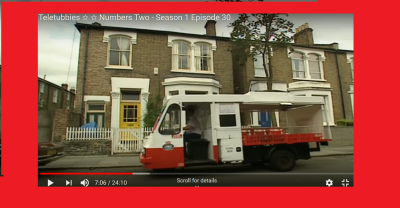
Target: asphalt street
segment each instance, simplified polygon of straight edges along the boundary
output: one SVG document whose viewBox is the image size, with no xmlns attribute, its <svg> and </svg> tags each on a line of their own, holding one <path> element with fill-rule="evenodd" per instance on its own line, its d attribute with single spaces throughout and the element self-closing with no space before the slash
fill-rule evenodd
<svg viewBox="0 0 400 208">
<path fill-rule="evenodd" d="M 162 173 L 154 173 L 153 171 L 142 168 L 118 168 L 84 169 L 44 170 L 39 171 L 39 177 L 38 182 L 39 186 L 53 187 L 85 187 L 81 182 L 86 179 L 89 183 L 88 187 L 113 186 L 196 186 L 286 186 L 327 186 L 326 181 L 330 178 L 333 182 L 333 186 L 349 186 L 353 186 L 353 154 L 346 156 L 339 156 L 317 157 L 307 160 L 298 160 L 296 166 L 292 171 L 280 173 L 273 170 L 268 166 L 261 168 L 256 168 L 249 165 L 238 164 L 234 165 L 218 165 L 212 166 L 190 167 L 183 169 L 178 169 L 172 172 Z M 130 175 L 40 175 L 40 173 L 117 173 L 130 173 Z M 49 180 L 53 183 L 49 186 Z M 68 186 L 66 181 L 69 181 Z"/>
</svg>

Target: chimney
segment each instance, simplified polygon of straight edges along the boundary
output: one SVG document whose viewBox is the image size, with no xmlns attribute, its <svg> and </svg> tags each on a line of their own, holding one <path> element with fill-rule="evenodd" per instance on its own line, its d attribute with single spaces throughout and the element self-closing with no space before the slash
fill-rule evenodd
<svg viewBox="0 0 400 208">
<path fill-rule="evenodd" d="M 46 80 L 46 74 L 45 74 L 43 79 Z"/>
<path fill-rule="evenodd" d="M 295 44 L 301 45 L 310 46 L 314 45 L 313 35 L 313 31 L 310 27 L 309 29 L 308 23 L 306 23 L 300 26 L 301 27 L 296 28 L 296 33 L 294 36 L 294 40 Z"/>
<path fill-rule="evenodd" d="M 76 93 L 75 87 L 71 87 L 70 92 L 74 94 Z"/>
<path fill-rule="evenodd" d="M 215 24 L 216 26 L 216 21 L 212 20 L 208 20 L 205 25 L 206 33 L 206 35 L 211 36 L 216 36 L 216 29 Z"/>
<path fill-rule="evenodd" d="M 339 44 L 335 42 L 336 43 L 332 43 L 331 46 L 336 50 L 340 49 L 339 48 Z"/>
<path fill-rule="evenodd" d="M 65 84 L 60 85 L 66 90 L 68 90 L 68 86 L 69 85 Z"/>
</svg>

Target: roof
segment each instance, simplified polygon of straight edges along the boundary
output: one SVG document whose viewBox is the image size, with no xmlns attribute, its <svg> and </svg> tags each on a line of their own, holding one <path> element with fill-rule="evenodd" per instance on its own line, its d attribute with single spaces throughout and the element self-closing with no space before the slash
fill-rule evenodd
<svg viewBox="0 0 400 208">
<path fill-rule="evenodd" d="M 315 46 L 298 45 L 296 44 L 289 44 L 294 47 L 308 48 L 321 50 L 325 51 L 334 52 L 355 52 L 352 50 L 346 50 L 338 49 L 328 48 L 322 47 L 320 46 L 327 46 L 331 45 L 329 44 L 314 44 Z M 317 46 L 319 46 L 321 47 L 318 47 Z"/>
<path fill-rule="evenodd" d="M 63 87 L 48 81 L 42 78 L 38 77 L 38 80 L 41 82 L 45 83 L 61 90 L 64 90 L 70 92 L 70 91 L 63 88 Z"/>
<path fill-rule="evenodd" d="M 177 32 L 172 31 L 154 30 L 145 29 L 133 28 L 123 27 L 105 26 L 94 24 L 93 24 L 76 23 L 75 26 L 78 30 L 80 33 L 83 28 L 102 30 L 108 30 L 129 31 L 134 31 L 140 33 L 156 34 L 173 35 L 202 38 L 208 39 L 219 40 L 221 40 L 228 41 L 232 39 L 229 37 L 213 36 L 196 34 Z M 290 45 L 295 47 L 299 47 L 315 49 L 332 52 L 353 52 L 353 50 L 347 50 L 335 49 L 320 47 L 322 46 L 328 46 L 332 44 L 314 44 L 315 46 L 310 46 L 293 44 L 291 43 Z"/>
<path fill-rule="evenodd" d="M 317 97 L 295 96 L 290 93 L 284 92 L 251 92 L 244 94 L 228 94 L 206 95 L 183 95 L 169 96 L 168 101 L 178 100 L 184 103 L 205 103 L 209 102 L 222 103 L 239 103 L 246 109 L 268 109 L 268 105 L 269 106 L 274 109 L 281 108 L 291 108 L 310 105 L 323 105 L 324 101 L 322 97 Z"/>
<path fill-rule="evenodd" d="M 107 30 L 129 31 L 131 31 L 142 33 L 155 34 L 174 35 L 202 38 L 208 39 L 229 41 L 231 37 L 227 37 L 213 36 L 196 34 L 177 32 L 170 31 L 156 30 L 143 29 L 135 28 L 121 27 L 107 26 L 88 24 L 80 23 L 76 23 L 75 26 L 78 30 L 81 33 L 81 29 L 88 28 L 88 29 Z"/>
</svg>

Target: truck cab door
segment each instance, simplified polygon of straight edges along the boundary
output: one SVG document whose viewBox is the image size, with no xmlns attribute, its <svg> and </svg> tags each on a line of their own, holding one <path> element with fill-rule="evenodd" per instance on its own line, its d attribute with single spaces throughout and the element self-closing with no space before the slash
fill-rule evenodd
<svg viewBox="0 0 400 208">
<path fill-rule="evenodd" d="M 152 158 L 152 162 L 146 165 L 145 164 L 145 168 L 152 169 L 163 169 L 184 167 L 184 154 L 183 143 L 182 118 L 182 110 L 181 106 L 179 102 L 171 102 L 165 109 L 160 118 L 159 122 L 156 127 L 156 129 L 151 136 L 151 140 L 146 143 L 146 156 Z"/>
<path fill-rule="evenodd" d="M 218 103 L 214 105 L 212 116 L 214 116 L 214 134 L 217 140 L 219 156 L 221 162 L 239 161 L 243 161 L 243 149 L 241 128 L 240 115 L 240 109 L 238 103 Z"/>
</svg>

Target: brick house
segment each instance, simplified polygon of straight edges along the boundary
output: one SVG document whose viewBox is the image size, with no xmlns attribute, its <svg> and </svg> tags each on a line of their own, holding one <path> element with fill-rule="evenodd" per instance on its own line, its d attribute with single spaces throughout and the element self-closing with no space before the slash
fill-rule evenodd
<svg viewBox="0 0 400 208">
<path fill-rule="evenodd" d="M 346 119 L 353 119 L 353 51 L 347 50 L 338 50 L 338 43 L 326 44 L 314 44 L 313 37 L 313 31 L 307 23 L 296 29 L 294 37 L 294 43 L 289 47 L 276 47 L 272 49 L 273 53 L 270 61 L 273 68 L 273 90 L 280 91 L 288 91 L 297 96 L 323 96 L 325 100 L 328 119 L 324 118 L 324 126 L 328 120 L 329 125 L 335 125 L 335 120 Z M 249 59 L 243 64 L 234 62 L 234 68 L 235 86 L 240 94 L 250 91 L 262 91 L 267 89 L 265 74 L 262 63 L 262 57 L 260 56 L 253 59 Z M 242 122 L 251 124 L 255 126 L 261 126 L 266 127 L 271 125 L 270 117 L 269 113 L 253 113 L 249 116 L 245 116 Z M 284 125 L 285 117 L 276 113 L 277 117 L 282 125 Z"/>
<path fill-rule="evenodd" d="M 62 86 L 57 85 L 42 78 L 38 77 L 38 105 L 39 109 L 47 110 L 66 109 L 71 109 L 74 107 L 75 97 L 75 90 L 74 88 L 68 89 L 68 85 L 66 84 L 62 84 Z"/>
<path fill-rule="evenodd" d="M 227 37 L 216 37 L 215 21 L 208 21 L 205 26 L 206 35 L 200 35 L 174 32 L 103 26 L 98 23 L 88 24 L 74 24 L 81 34 L 77 82 L 76 112 L 81 113 L 83 122 L 96 122 L 101 127 L 111 127 L 122 128 L 143 126 L 140 119 L 146 112 L 147 95 L 151 99 L 158 95 L 163 97 L 180 94 L 224 94 L 243 93 L 266 90 L 265 74 L 260 63 L 249 58 L 245 64 L 238 63 L 236 57 L 241 52 L 230 52 L 232 41 Z M 290 47 L 281 47 L 273 48 L 273 55 L 271 60 L 274 70 L 274 90 L 281 91 L 288 91 L 299 96 L 321 96 L 325 98 L 328 117 L 325 121 L 332 125 L 339 119 L 352 119 L 353 105 L 353 81 L 352 77 L 353 59 L 353 51 L 338 49 L 338 44 L 314 44 L 312 30 L 307 23 L 296 30 L 295 43 Z M 269 126 L 270 117 L 268 113 L 253 113 L 243 116 L 242 124 Z M 278 117 L 282 126 L 285 118 L 281 115 Z M 294 51 L 288 49 L 293 47 Z"/>
<path fill-rule="evenodd" d="M 201 35 L 162 31 L 128 28 L 122 28 L 102 26 L 98 23 L 88 24 L 75 23 L 75 25 L 81 34 L 77 82 L 76 110 L 83 115 L 83 122 L 96 122 L 99 127 L 111 127 L 122 128 L 142 126 L 141 119 L 146 113 L 146 104 L 149 99 L 153 99 L 158 95 L 163 99 L 166 95 L 199 94 L 234 94 L 232 63 L 232 57 L 228 49 L 231 43 L 229 38 L 216 36 L 215 26 L 216 22 L 210 21 L 205 26 L 207 35 Z"/>
</svg>

